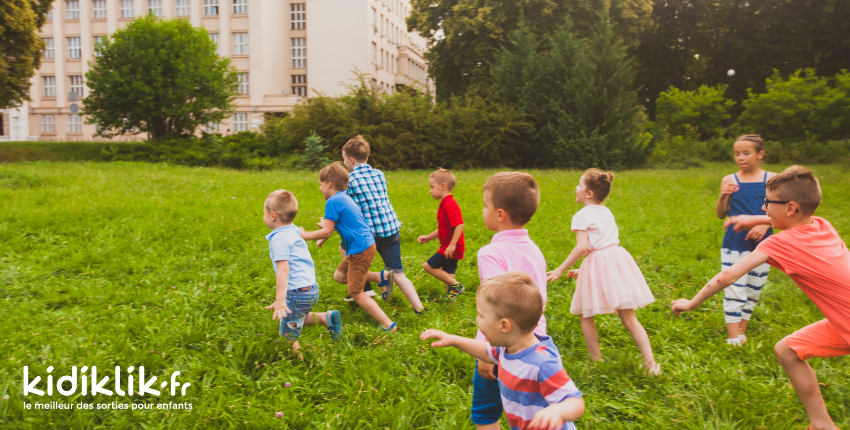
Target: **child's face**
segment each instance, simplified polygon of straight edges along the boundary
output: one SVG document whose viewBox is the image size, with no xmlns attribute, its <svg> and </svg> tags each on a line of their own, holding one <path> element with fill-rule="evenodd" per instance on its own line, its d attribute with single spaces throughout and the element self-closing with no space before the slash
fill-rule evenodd
<svg viewBox="0 0 850 430">
<path fill-rule="evenodd" d="M 267 210 L 266 209 L 265 204 L 264 202 L 263 213 L 263 220 L 265 224 L 268 228 L 272 229 L 276 228 L 275 223 L 277 219 L 276 214 Z"/>
<path fill-rule="evenodd" d="M 585 205 L 592 200 L 592 193 L 588 190 L 584 180 L 584 175 L 580 179 L 579 183 L 576 187 L 575 191 L 576 195 L 576 202 Z"/>
<path fill-rule="evenodd" d="M 792 217 L 797 213 L 793 210 L 790 209 L 788 204 L 769 203 L 766 208 L 763 204 L 762 209 L 770 219 L 772 227 L 778 229 L 784 229 L 791 225 Z M 766 196 L 768 200 L 782 200 L 773 192 L 766 190 Z"/>
<path fill-rule="evenodd" d="M 492 231 L 497 231 L 499 223 L 499 218 L 498 209 L 495 208 L 492 201 L 492 194 L 490 190 L 488 190 L 483 192 L 483 201 L 484 205 L 483 212 L 483 219 L 487 228 Z"/>
<path fill-rule="evenodd" d="M 350 157 L 346 156 L 346 152 L 342 151 L 343 163 L 349 172 L 353 171 L 355 166 Z"/>
<path fill-rule="evenodd" d="M 429 188 L 430 186 L 429 192 L 432 197 L 436 200 L 442 199 L 446 190 L 444 184 L 437 183 L 437 178 L 430 178 L 429 181 Z"/>
<path fill-rule="evenodd" d="M 486 300 L 476 300 L 477 316 L 477 322 L 481 331 L 492 346 L 502 347 L 507 346 L 508 338 L 507 333 L 503 331 L 503 323 L 504 319 L 498 317 L 495 312 L 492 306 L 487 303 Z"/>
<path fill-rule="evenodd" d="M 764 151 L 756 151 L 755 144 L 754 142 L 746 141 L 736 141 L 733 147 L 735 161 L 741 171 L 750 171 L 758 168 L 759 160 L 763 159 Z"/>
<path fill-rule="evenodd" d="M 320 191 L 322 194 L 325 200 L 327 200 L 334 195 L 337 191 L 334 189 L 331 181 L 324 182 L 320 181 Z"/>
</svg>

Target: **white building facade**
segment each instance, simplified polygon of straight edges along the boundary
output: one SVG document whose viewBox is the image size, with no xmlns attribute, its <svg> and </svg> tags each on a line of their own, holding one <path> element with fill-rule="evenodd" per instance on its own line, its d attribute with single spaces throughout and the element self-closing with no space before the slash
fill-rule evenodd
<svg viewBox="0 0 850 430">
<path fill-rule="evenodd" d="M 96 55 L 95 44 L 137 17 L 152 13 L 164 19 L 187 18 L 193 26 L 203 26 L 217 44 L 220 55 L 229 57 L 240 73 L 240 93 L 235 114 L 221 123 L 208 125 L 207 131 L 224 133 L 258 129 L 268 114 L 282 114 L 318 91 L 330 96 L 340 96 L 355 76 L 352 69 L 369 75 L 372 83 L 378 90 L 389 93 L 412 87 L 433 93 L 433 81 L 427 77 L 424 57 L 425 41 L 418 34 L 406 32 L 405 18 L 410 14 L 409 0 L 57 0 L 40 35 L 46 43 L 41 66 L 31 81 L 30 94 L 32 101 L 22 107 L 30 138 L 41 140 L 92 140 L 96 125 L 86 125 L 77 111 L 83 110 L 82 100 L 88 93 L 84 77 Z M 144 135 L 115 137 L 120 140 L 144 139 Z"/>
</svg>

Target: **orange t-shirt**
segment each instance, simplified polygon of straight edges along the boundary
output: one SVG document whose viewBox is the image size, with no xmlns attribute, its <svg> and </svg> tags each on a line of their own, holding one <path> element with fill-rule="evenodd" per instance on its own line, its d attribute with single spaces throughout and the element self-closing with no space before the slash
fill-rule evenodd
<svg viewBox="0 0 850 430">
<path fill-rule="evenodd" d="M 830 223 L 823 218 L 812 216 L 812 224 L 796 226 L 772 235 L 760 243 L 756 249 L 769 257 L 768 263 L 789 275 L 803 292 L 813 301 L 845 342 L 850 343 L 850 252 Z"/>
</svg>

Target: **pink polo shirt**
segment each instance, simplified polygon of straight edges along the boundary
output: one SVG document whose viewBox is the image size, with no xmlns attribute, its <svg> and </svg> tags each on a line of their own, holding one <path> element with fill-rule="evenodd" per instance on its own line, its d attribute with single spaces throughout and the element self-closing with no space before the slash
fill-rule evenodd
<svg viewBox="0 0 850 430">
<path fill-rule="evenodd" d="M 527 229 L 514 229 L 496 233 L 493 237 L 490 244 L 480 248 L 477 254 L 477 264 L 481 281 L 514 270 L 526 272 L 533 280 L 539 288 L 543 301 L 544 312 L 547 300 L 547 269 L 544 256 L 536 244 L 530 239 Z M 535 332 L 541 335 L 546 335 L 546 322 L 545 315 L 541 315 Z M 478 329 L 476 340 L 486 341 L 485 335 Z"/>
</svg>

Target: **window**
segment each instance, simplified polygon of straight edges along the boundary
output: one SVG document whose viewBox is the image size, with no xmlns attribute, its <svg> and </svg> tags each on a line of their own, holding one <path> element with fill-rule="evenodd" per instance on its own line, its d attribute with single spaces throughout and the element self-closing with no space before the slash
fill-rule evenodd
<svg viewBox="0 0 850 430">
<path fill-rule="evenodd" d="M 307 95 L 307 75 L 292 75 L 292 94 L 304 97 L 308 96 Z"/>
<path fill-rule="evenodd" d="M 247 0 L 233 0 L 233 15 L 247 14 L 248 12 L 248 5 Z"/>
<path fill-rule="evenodd" d="M 81 75 L 70 75 L 69 78 L 69 88 L 71 93 L 76 93 L 78 97 L 83 98 L 83 80 Z"/>
<path fill-rule="evenodd" d="M 233 115 L 234 128 L 235 132 L 248 131 L 248 113 L 237 113 Z"/>
<path fill-rule="evenodd" d="M 79 0 L 66 0 L 66 19 L 71 20 L 79 20 Z"/>
<path fill-rule="evenodd" d="M 380 24 L 381 36 L 382 36 L 386 35 L 384 33 L 385 28 L 384 25 L 385 22 L 383 14 L 381 14 L 380 17 Z"/>
<path fill-rule="evenodd" d="M 70 133 L 82 133 L 82 125 L 81 118 L 79 114 L 69 114 L 68 131 Z"/>
<path fill-rule="evenodd" d="M 291 68 L 306 68 L 306 38 L 291 38 Z"/>
<path fill-rule="evenodd" d="M 176 0 L 176 12 L 175 16 L 190 16 L 190 7 L 189 0 Z"/>
<path fill-rule="evenodd" d="M 55 76 L 43 76 L 44 92 L 44 97 L 56 97 Z"/>
<path fill-rule="evenodd" d="M 245 95 L 249 94 L 249 72 L 243 72 L 238 74 L 239 88 L 238 90 L 240 95 L 241 94 Z"/>
<path fill-rule="evenodd" d="M 54 115 L 50 114 L 51 115 L 41 115 L 41 129 L 42 133 L 55 133 L 55 119 Z"/>
<path fill-rule="evenodd" d="M 81 46 L 80 37 L 67 37 L 68 49 L 68 59 L 81 59 Z"/>
<path fill-rule="evenodd" d="M 205 128 L 207 132 L 207 133 L 211 133 L 218 132 L 219 130 L 219 123 L 214 122 L 210 122 L 206 124 Z"/>
<path fill-rule="evenodd" d="M 51 10 L 47 12 L 46 16 L 46 20 L 48 21 L 52 21 L 53 17 L 52 8 Z"/>
<path fill-rule="evenodd" d="M 380 59 L 379 68 L 384 68 L 384 51 L 382 48 L 380 51 Z"/>
<path fill-rule="evenodd" d="M 95 57 L 99 57 L 102 55 L 100 49 L 98 45 L 104 42 L 105 40 L 105 36 L 93 36 L 94 44 L 94 48 L 93 52 Z"/>
<path fill-rule="evenodd" d="M 389 63 L 390 72 L 396 73 L 395 72 L 395 59 L 394 55 L 391 55 L 390 58 L 390 65 Z"/>
<path fill-rule="evenodd" d="M 291 19 L 291 30 L 304 30 L 306 27 L 306 22 L 305 3 L 294 3 L 290 5 L 291 13 L 290 11 Z"/>
<path fill-rule="evenodd" d="M 233 49 L 233 55 L 248 55 L 249 52 L 248 47 L 248 33 L 233 33 L 233 38 L 234 42 Z"/>
<path fill-rule="evenodd" d="M 52 37 L 47 37 L 43 39 L 46 45 L 42 51 L 43 59 L 54 59 L 54 45 Z"/>
<path fill-rule="evenodd" d="M 373 7 L 371 10 L 371 20 L 370 24 L 374 27 L 377 25 L 376 16 L 376 11 Z"/>
<path fill-rule="evenodd" d="M 221 55 L 220 44 L 220 40 L 219 33 L 211 33 L 209 34 L 210 40 L 214 41 L 216 52 L 216 54 Z"/>
<path fill-rule="evenodd" d="M 120 4 L 121 6 L 121 18 L 134 18 L 134 5 L 133 0 L 121 0 Z"/>
<path fill-rule="evenodd" d="M 214 15 L 218 15 L 218 0 L 204 0 L 204 14 L 213 16 Z"/>
<path fill-rule="evenodd" d="M 106 19 L 107 10 L 106 7 L 106 0 L 93 0 L 93 19 Z"/>
<path fill-rule="evenodd" d="M 376 43 L 372 42 L 371 59 L 372 63 L 377 64 L 377 47 Z"/>
<path fill-rule="evenodd" d="M 162 0 L 148 0 L 148 11 L 157 17 L 161 17 L 162 15 Z"/>
</svg>

